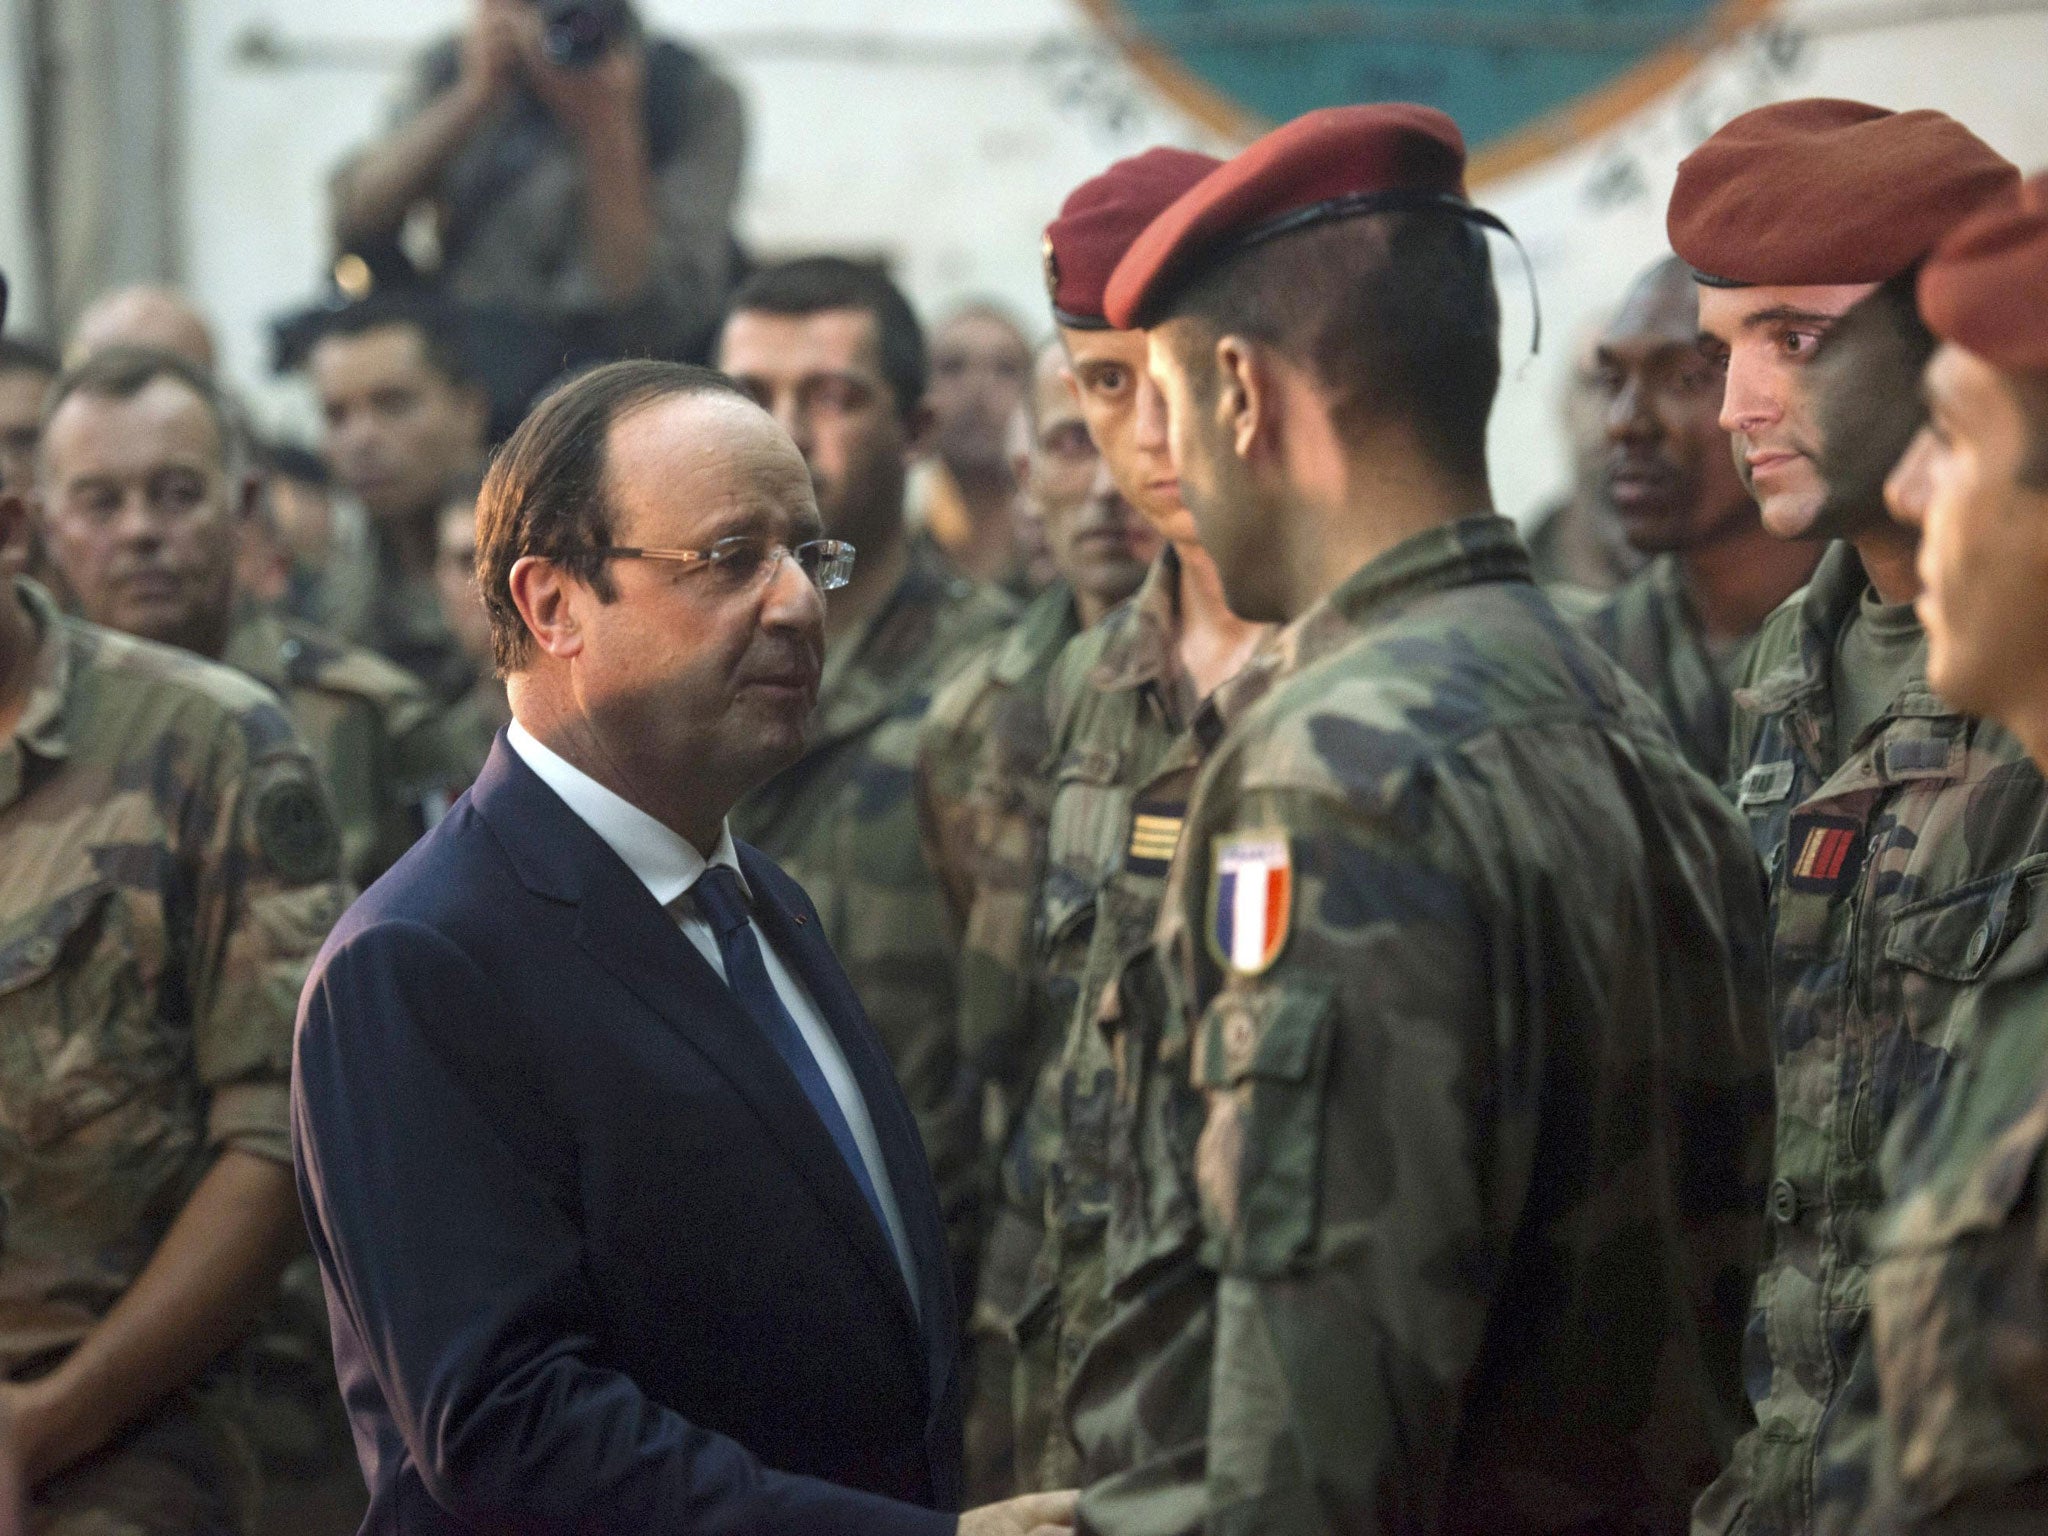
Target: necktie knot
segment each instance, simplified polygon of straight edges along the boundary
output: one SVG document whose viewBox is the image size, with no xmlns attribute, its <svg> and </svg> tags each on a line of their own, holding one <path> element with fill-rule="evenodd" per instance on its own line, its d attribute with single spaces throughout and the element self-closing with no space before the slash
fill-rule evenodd
<svg viewBox="0 0 2048 1536">
<path fill-rule="evenodd" d="M 689 890 L 698 910 L 721 940 L 745 928 L 749 920 L 748 906 L 736 872 L 727 866 L 714 864 L 708 867 Z"/>
</svg>

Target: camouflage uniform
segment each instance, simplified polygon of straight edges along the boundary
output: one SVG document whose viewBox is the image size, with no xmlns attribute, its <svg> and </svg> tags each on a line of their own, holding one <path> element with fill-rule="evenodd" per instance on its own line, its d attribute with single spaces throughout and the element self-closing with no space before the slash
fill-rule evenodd
<svg viewBox="0 0 2048 1536">
<path fill-rule="evenodd" d="M 941 880 L 961 930 L 959 1039 L 967 1071 L 980 1086 L 984 1185 L 1019 1113 L 1025 1090 L 1050 1044 L 1025 1037 L 1033 915 L 1043 864 L 1052 785 L 1044 765 L 1050 742 L 1045 693 L 1051 666 L 1080 627 L 1071 591 L 1061 582 L 1034 599 L 1014 628 L 983 649 L 935 697 L 919 741 L 916 783 L 926 858 Z M 1016 1488 L 1012 1419 L 1013 1325 L 1022 1303 L 1040 1231 L 1036 1215 L 998 1206 L 977 1264 L 977 1299 L 968 1323 L 973 1359 L 967 1430 L 967 1505 L 1003 1498 Z"/>
<path fill-rule="evenodd" d="M 1020 1487 L 1071 1487 L 1087 1470 L 1060 1416 L 1081 1358 L 1104 1320 L 1102 1247 L 1109 1206 L 1107 1155 L 1112 1071 L 1096 1021 L 1096 1004 L 1130 958 L 1149 944 L 1164 879 L 1200 751 L 1186 731 L 1198 700 L 1179 657 L 1179 561 L 1170 547 L 1160 555 L 1135 595 L 1067 649 L 1049 682 L 1053 792 L 1046 873 L 1040 892 L 1029 1029 L 1045 1047 L 1032 1096 L 1003 1161 L 1003 1207 L 1015 1222 L 1044 1226 L 1017 1331 L 1019 1366 L 1015 1387 Z"/>
<path fill-rule="evenodd" d="M 444 799 L 452 800 L 473 783 L 488 757 L 498 732 L 510 724 L 512 718 L 504 682 L 487 671 L 442 715 L 440 728 L 447 755 L 447 773 L 441 785 Z"/>
<path fill-rule="evenodd" d="M 1421 533 L 1372 562 L 1279 636 L 1269 663 L 1223 701 L 1229 720 L 1197 782 L 1161 912 L 1157 951 L 1168 1003 L 1158 1038 L 1112 1037 L 1117 1103 L 1135 1108 L 1107 1257 L 1118 1322 L 1090 1355 L 1126 1338 L 1128 1417 L 1204 1415 L 1177 1466 L 1199 1495 L 1116 1477 L 1087 1490 L 1081 1517 L 1095 1531 L 1205 1528 L 1213 1533 L 1674 1531 L 1731 1446 L 1742 1414 L 1738 1354 L 1769 1143 L 1761 895 L 1739 822 L 1707 783 L 1686 769 L 1654 710 L 1537 592 L 1512 525 L 1488 516 Z M 1215 1289 L 1206 1303 L 1188 1304 L 1191 1228 Z M 1175 1290 L 1161 1327 L 1144 1326 L 1163 1282 Z"/>
<path fill-rule="evenodd" d="M 1770 881 L 1770 980 L 1779 1119 L 1769 1210 L 1771 1241 L 1745 1344 L 1745 1377 L 1759 1424 L 1697 1510 L 1696 1530 L 1774 1533 L 1853 1530 L 1867 1505 L 1877 1396 L 1866 1338 L 1868 1268 L 1881 1193 L 1878 1153 L 1895 1115 L 1941 1083 L 1972 1043 L 1975 993 L 2011 935 L 2004 919 L 2014 868 L 2048 849 L 2048 794 L 2019 745 L 1999 728 L 1958 715 L 1928 690 L 1921 669 L 1858 741 L 1835 742 L 1831 675 L 1841 636 L 1868 583 L 1852 546 L 1833 545 L 1807 588 L 1767 620 L 1738 693 L 1731 756 L 1738 802 Z"/>
<path fill-rule="evenodd" d="M 61 616 L 46 594 L 24 582 L 15 587 L 40 633 L 30 698 L 13 737 L 0 746 L 0 1085 L 0 1187 L 8 1216 L 0 1272 L 0 1369 L 30 1376 L 57 1364 L 134 1282 L 216 1154 L 231 1147 L 289 1164 L 287 1085 L 296 1001 L 307 967 L 347 896 L 338 874 L 338 838 L 315 772 L 284 711 L 268 692 L 224 667 Z M 245 1518 L 250 1476 L 222 1399 L 233 1396 L 235 1364 L 228 1360 L 93 1458 L 51 1483 L 36 1502 L 35 1527 L 83 1532 L 233 1529 Z"/>
<path fill-rule="evenodd" d="M 1583 623 L 1593 640 L 1648 692 L 1665 716 L 1688 762 L 1719 785 L 1726 781 L 1733 681 L 1741 675 L 1754 642 L 1754 635 L 1719 657 L 1710 649 L 1686 596 L 1678 557 L 1666 553 L 1629 581 Z"/>
<path fill-rule="evenodd" d="M 745 799 L 731 814 L 732 833 L 762 849 L 802 884 L 822 915 L 828 939 L 890 1055 L 900 1082 L 919 1122 L 938 1185 L 960 1280 L 970 1274 L 981 1214 L 975 1207 L 979 1113 L 959 1052 L 957 954 L 944 896 L 921 851 L 913 778 L 919 728 L 934 692 L 974 651 L 1016 617 L 1008 598 L 975 585 L 914 547 L 904 578 L 881 609 L 859 631 L 830 646 L 806 754 Z"/>
<path fill-rule="evenodd" d="M 221 660 L 264 683 L 283 698 L 328 787 L 340 829 L 344 870 L 358 887 L 369 885 L 424 832 L 423 799 L 454 771 L 433 703 L 421 682 L 378 655 L 345 644 L 315 628 L 249 604 L 239 616 Z"/>
<path fill-rule="evenodd" d="M 460 696 L 476 678 L 478 671 L 447 625 L 433 577 L 404 571 L 389 538 L 373 522 L 368 530 L 367 546 L 357 559 L 362 573 L 350 580 L 362 590 L 360 601 L 334 625 L 337 634 L 346 642 L 374 650 L 425 684 L 432 699 L 446 703 Z"/>
<path fill-rule="evenodd" d="M 1958 1009 L 1974 1014 L 1965 1030 L 1976 1042 L 1942 1095 L 1899 1119 L 1884 1152 L 1890 1204 L 1879 1229 L 1870 1280 L 1872 1349 L 1884 1413 L 1884 1453 L 1879 1459 L 1874 1530 L 2036 1531 L 2048 1524 L 2048 1209 L 2048 1070 L 2048 855 L 2022 862 L 1990 892 L 1986 919 L 1997 927 L 1999 956 Z"/>
</svg>

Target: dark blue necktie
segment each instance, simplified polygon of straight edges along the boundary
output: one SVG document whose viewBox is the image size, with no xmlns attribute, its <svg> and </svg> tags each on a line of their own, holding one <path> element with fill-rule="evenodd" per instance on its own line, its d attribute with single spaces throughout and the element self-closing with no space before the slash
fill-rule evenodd
<svg viewBox="0 0 2048 1536">
<path fill-rule="evenodd" d="M 690 889 L 690 895 L 716 935 L 730 989 L 791 1070 L 863 1192 L 886 1239 L 890 1235 L 878 1195 L 850 1127 L 814 1055 L 769 977 L 736 871 L 722 865 L 710 865 Z"/>
</svg>

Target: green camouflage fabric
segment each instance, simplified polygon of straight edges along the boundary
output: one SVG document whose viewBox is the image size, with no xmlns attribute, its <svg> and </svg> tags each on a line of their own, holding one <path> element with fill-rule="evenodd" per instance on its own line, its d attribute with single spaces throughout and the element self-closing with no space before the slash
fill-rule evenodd
<svg viewBox="0 0 2048 1536">
<path fill-rule="evenodd" d="M 1135 594 L 1063 653 L 1048 685 L 1053 791 L 1046 870 L 1039 897 L 1030 1011 L 1032 1036 L 1045 1045 L 1032 1095 L 1003 1160 L 1002 1208 L 1043 1229 L 1016 1329 L 1020 1362 L 1014 1388 L 1020 1489 L 1074 1486 L 1087 1471 L 1061 1412 L 1082 1358 L 1105 1320 L 1103 1247 L 1110 1201 L 1108 1160 L 1113 1071 L 1096 1018 L 1098 1004 L 1130 958 L 1148 945 L 1199 752 L 1186 731 L 1198 700 L 1179 657 L 1179 560 L 1169 545 Z"/>
<path fill-rule="evenodd" d="M 2048 855 L 2017 864 L 1990 892 L 1986 918 L 1998 926 L 2000 955 L 1957 1009 L 1973 1015 L 1965 1027 L 1975 1046 L 1955 1067 L 1946 1091 L 1900 1116 L 1882 1156 L 1889 1204 L 1878 1230 L 1870 1276 L 1871 1342 L 1884 1418 L 1871 1531 L 2035 1532 L 2048 1527 L 2048 1113 Z"/>
<path fill-rule="evenodd" d="M 818 908 L 829 941 L 886 1048 L 923 1134 L 939 1191 L 965 1307 L 979 1234 L 979 1105 L 962 1061 L 958 1033 L 958 950 L 944 892 L 923 854 L 913 785 L 919 730 L 934 692 L 982 645 L 1015 620 L 1015 604 L 997 592 L 977 586 L 914 545 L 905 575 L 886 603 L 861 629 L 830 646 L 805 756 L 743 800 L 730 816 L 733 833 L 765 851 L 804 887 Z"/>
<path fill-rule="evenodd" d="M 1202 1094 L 1196 1112 L 1145 1068 L 1116 1094 L 1140 1105 L 1137 1201 L 1112 1229 L 1109 1281 L 1134 1352 L 1166 1265 L 1173 1346 L 1130 1380 L 1131 1404 L 1188 1394 L 1206 1407 L 1206 1436 L 1180 1462 L 1201 1488 L 1193 1519 L 1211 1533 L 1679 1531 L 1744 1418 L 1738 1368 L 1745 1292 L 1754 1273 L 1770 1135 L 1760 886 L 1740 822 L 1712 786 L 1685 766 L 1654 706 L 1537 591 L 1513 525 L 1486 515 L 1427 531 L 1384 553 L 1282 633 L 1248 700 L 1236 687 L 1191 801 L 1157 930 L 1167 1025 L 1144 1049 Z M 1184 1494 L 1111 1481 L 1084 1494 L 1083 1526 L 1103 1532 L 1193 1528 Z M 1191 1306 L 1182 1252 L 1191 1184 L 1211 1298 Z M 1258 927 L 1230 891 L 1262 869 L 1268 919 Z M 1207 1390 L 1187 1391 L 1205 1343 L 1213 1349 Z"/>
<path fill-rule="evenodd" d="M 1942 1084 L 1971 1047 L 1976 1015 L 1971 1000 L 2011 937 L 2001 902 L 2015 869 L 2048 850 L 2048 793 L 2017 742 L 1998 727 L 1958 715 L 1930 692 L 1922 670 L 1857 741 L 1836 743 L 1829 677 L 1841 634 L 1868 583 L 1852 546 L 1832 545 L 1807 588 L 1766 621 L 1737 694 L 1730 762 L 1737 798 L 1770 885 L 1770 996 L 1778 1117 L 1766 1256 L 1745 1345 L 1744 1377 L 1758 1423 L 1696 1513 L 1695 1530 L 1759 1535 L 1856 1530 L 1868 1507 L 1878 1399 L 1867 1342 L 1869 1264 L 1882 1191 L 1878 1153 L 1897 1116 Z"/>
<path fill-rule="evenodd" d="M 1025 1037 L 1033 919 L 1043 865 L 1051 796 L 1046 686 L 1054 661 L 1080 628 L 1071 590 L 1059 582 L 1031 602 L 1015 626 L 974 656 L 935 697 L 919 742 L 916 788 L 926 859 L 940 878 L 961 935 L 959 1040 L 967 1070 L 981 1091 L 981 1179 L 986 1188 L 1048 1043 Z M 1012 1424 L 1013 1330 L 1041 1230 L 1037 1212 L 997 1205 L 978 1259 L 974 1310 L 968 1315 L 972 1387 L 967 1410 L 967 1507 L 1007 1497 L 1017 1487 Z"/>
<path fill-rule="evenodd" d="M 346 558 L 357 570 L 336 573 L 336 583 L 356 588 L 362 595 L 349 612 L 339 615 L 334 629 L 342 641 L 375 651 L 423 683 L 434 700 L 448 703 L 464 694 L 479 673 L 447 624 L 432 575 L 406 572 L 388 536 L 373 522 L 368 526 L 365 547 Z M 425 519 L 431 528 L 435 514 L 429 511 Z"/>
<path fill-rule="evenodd" d="M 202 1393 L 188 1389 L 178 1394 L 100 1452 L 42 1484 L 29 1502 L 27 1528 L 31 1536 L 237 1536 L 260 1531 L 259 1480 L 234 1423 L 217 1412 Z M 302 1529 L 294 1536 L 320 1536 Z"/>
<path fill-rule="evenodd" d="M 1650 696 L 1663 712 L 1688 762 L 1719 785 L 1726 782 L 1734 681 L 1743 673 L 1755 636 L 1749 637 L 1718 661 L 1709 647 L 1685 593 L 1678 557 L 1665 553 L 1632 578 L 1583 623 L 1588 633 Z"/>
<path fill-rule="evenodd" d="M 440 787 L 445 800 L 452 801 L 472 784 L 487 760 L 498 732 L 510 724 L 512 718 L 504 682 L 487 671 L 441 716 L 440 731 L 447 754 L 447 774 Z"/>
<path fill-rule="evenodd" d="M 340 831 L 344 871 L 355 885 L 364 888 L 401 856 L 426 829 L 423 808 L 426 797 L 457 770 L 433 702 L 421 682 L 381 656 L 346 644 L 316 628 L 250 604 L 239 615 L 221 660 L 270 687 L 283 699 L 326 784 Z"/>
<path fill-rule="evenodd" d="M 293 1020 L 306 969 L 349 895 L 339 873 L 339 836 L 314 767 L 278 699 L 235 671 L 61 615 L 48 595 L 25 581 L 14 587 L 41 636 L 29 701 L 14 734 L 0 750 L 0 1191 L 7 1217 L 0 1271 L 0 1371 L 13 1374 L 50 1366 L 91 1330 L 135 1280 L 214 1157 L 227 1147 L 290 1163 L 287 1099 Z M 226 1393 L 236 1362 L 221 1363 L 213 1387 Z M 140 1429 L 106 1454 L 150 1438 Z"/>
</svg>

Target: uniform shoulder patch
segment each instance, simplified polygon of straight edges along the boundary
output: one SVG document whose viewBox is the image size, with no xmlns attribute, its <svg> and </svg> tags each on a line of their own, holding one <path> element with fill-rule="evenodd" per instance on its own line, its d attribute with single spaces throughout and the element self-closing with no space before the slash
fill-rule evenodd
<svg viewBox="0 0 2048 1536">
<path fill-rule="evenodd" d="M 308 883 L 337 875 L 340 851 L 339 837 L 330 810 L 315 784 L 306 776 L 293 774 L 273 777 L 256 792 L 251 814 L 255 842 L 262 857 L 279 876 L 293 883 Z"/>
<path fill-rule="evenodd" d="M 1239 974 L 1253 977 L 1269 968 L 1284 950 L 1290 930 L 1292 899 L 1291 851 L 1286 833 L 1277 830 L 1222 835 L 1214 839 L 1207 928 L 1208 949 L 1219 964 Z"/>
</svg>

